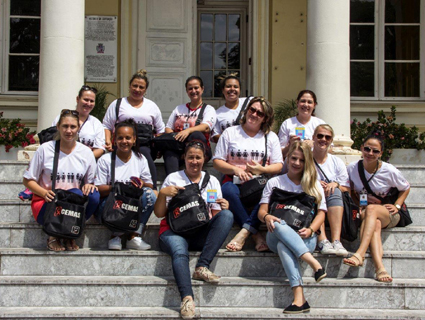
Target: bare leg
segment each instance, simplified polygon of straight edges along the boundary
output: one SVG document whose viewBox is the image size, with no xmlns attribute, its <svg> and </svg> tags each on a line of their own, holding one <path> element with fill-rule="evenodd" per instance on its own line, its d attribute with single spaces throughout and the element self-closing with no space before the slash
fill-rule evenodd
<svg viewBox="0 0 425 320">
<path fill-rule="evenodd" d="M 331 237 L 333 243 L 336 240 L 340 240 L 342 223 L 343 209 L 343 207 L 337 206 L 331 206 L 333 207 L 328 207 L 328 211 L 327 215 L 331 231 Z"/>
<path fill-rule="evenodd" d="M 314 256 L 309 252 L 308 252 L 304 254 L 299 258 L 302 260 L 306 262 L 315 272 L 320 269 L 322 269 L 322 267 L 318 260 L 314 258 Z"/>
<path fill-rule="evenodd" d="M 296 305 L 301 307 L 306 301 L 303 291 L 303 287 L 301 286 L 294 286 L 296 287 L 292 287 L 293 295 L 294 295 L 294 299 L 292 304 Z"/>
<path fill-rule="evenodd" d="M 327 239 L 325 231 L 325 225 L 323 222 L 320 227 L 320 235 L 318 235 L 317 240 L 319 242 Z"/>
</svg>

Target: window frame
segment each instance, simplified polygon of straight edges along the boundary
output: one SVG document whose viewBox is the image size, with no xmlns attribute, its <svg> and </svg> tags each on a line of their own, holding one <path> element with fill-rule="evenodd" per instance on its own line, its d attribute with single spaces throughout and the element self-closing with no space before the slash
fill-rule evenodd
<svg viewBox="0 0 425 320">
<path fill-rule="evenodd" d="M 354 25 L 374 25 L 374 45 L 375 47 L 373 60 L 366 60 L 350 59 L 350 70 L 351 68 L 351 62 L 374 62 L 374 97 L 350 96 L 351 101 L 380 101 L 384 102 L 393 101 L 425 101 L 425 0 L 420 0 L 420 23 L 385 23 L 385 0 L 375 0 L 375 8 L 374 12 L 375 16 L 375 21 L 372 23 L 364 23 L 350 22 L 350 28 Z M 419 97 L 385 97 L 385 62 L 395 62 L 399 63 L 408 62 L 419 63 Z M 396 26 L 403 26 L 408 25 L 415 26 L 419 26 L 419 32 L 420 36 L 419 45 L 419 60 L 385 60 L 385 28 L 387 25 Z"/>
<path fill-rule="evenodd" d="M 197 74 L 200 74 L 201 70 L 200 66 L 201 62 L 200 52 L 201 36 L 200 27 L 201 15 L 206 13 L 215 14 L 241 14 L 240 40 L 240 73 L 239 78 L 241 82 L 241 97 L 244 97 L 249 90 L 248 78 L 249 68 L 248 58 L 250 55 L 250 50 L 248 41 L 249 23 L 245 20 L 248 15 L 248 2 L 240 6 L 235 2 L 230 1 L 226 6 L 215 7 L 214 5 L 208 6 L 198 6 L 197 11 L 197 29 L 196 66 Z M 206 97 L 205 95 L 204 100 L 213 101 L 220 104 L 225 99 L 222 97 Z"/>
<path fill-rule="evenodd" d="M 38 95 L 38 91 L 22 91 L 8 90 L 9 78 L 9 63 L 10 31 L 10 0 L 0 0 L 1 2 L 2 14 L 0 14 L 0 26 L 2 26 L 3 31 L 0 36 L 0 90 L 0 94 L 17 95 L 34 96 Z M 12 16 L 14 17 L 18 17 L 34 19 L 41 19 L 41 15 L 39 16 Z M 36 54 L 15 54 L 13 55 L 32 56 L 39 56 L 40 58 L 40 53 Z"/>
</svg>

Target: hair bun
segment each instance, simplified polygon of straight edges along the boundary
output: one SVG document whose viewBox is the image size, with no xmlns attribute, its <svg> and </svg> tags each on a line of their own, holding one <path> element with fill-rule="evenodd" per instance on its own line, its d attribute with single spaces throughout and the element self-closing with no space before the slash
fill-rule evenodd
<svg viewBox="0 0 425 320">
<path fill-rule="evenodd" d="M 141 69 L 137 71 L 137 74 L 142 76 L 146 76 L 147 72 L 145 69 Z"/>
</svg>

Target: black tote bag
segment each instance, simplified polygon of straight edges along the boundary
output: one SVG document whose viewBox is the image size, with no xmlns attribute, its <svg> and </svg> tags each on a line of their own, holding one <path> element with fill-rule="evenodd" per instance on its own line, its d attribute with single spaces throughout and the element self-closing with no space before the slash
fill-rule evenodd
<svg viewBox="0 0 425 320">
<path fill-rule="evenodd" d="M 60 147 L 60 141 L 56 141 L 55 148 L 54 162 L 52 179 L 52 189 L 55 193 L 55 197 L 52 202 L 47 202 L 44 216 L 43 227 L 43 231 L 50 236 L 71 239 L 76 239 L 80 237 L 85 228 L 85 213 L 88 202 L 88 197 L 78 195 L 67 190 L 55 189 Z"/>
<path fill-rule="evenodd" d="M 344 210 L 343 212 L 342 223 L 341 236 L 342 238 L 351 242 L 357 239 L 358 235 L 358 230 L 361 224 L 359 208 L 354 202 L 348 191 L 342 193 L 343 206 Z"/>
</svg>

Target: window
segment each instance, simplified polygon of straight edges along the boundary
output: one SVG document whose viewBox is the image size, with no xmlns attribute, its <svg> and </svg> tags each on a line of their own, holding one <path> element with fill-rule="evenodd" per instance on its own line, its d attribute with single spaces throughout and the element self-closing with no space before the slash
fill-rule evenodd
<svg viewBox="0 0 425 320">
<path fill-rule="evenodd" d="M 350 54 L 351 76 L 351 95 L 353 99 L 384 100 L 413 100 L 424 99 L 424 81 L 423 77 L 424 63 L 424 57 L 420 50 L 423 45 L 423 27 L 421 14 L 424 5 L 423 0 L 351 0 L 350 13 Z"/>
<path fill-rule="evenodd" d="M 205 90 L 203 96 L 210 100 L 221 99 L 221 92 L 219 89 L 219 84 L 223 76 L 234 74 L 240 78 L 242 86 L 241 91 L 241 96 L 245 96 L 246 85 L 247 63 L 247 54 L 248 50 L 241 50 L 241 48 L 247 48 L 246 41 L 246 7 L 238 8 L 233 6 L 226 9 L 220 8 L 205 8 L 198 6 L 198 23 L 199 27 L 198 36 L 198 68 L 199 74 L 204 82 Z"/>
<path fill-rule="evenodd" d="M 29 93 L 38 91 L 39 69 L 40 37 L 40 24 L 41 0 L 14 0 L 12 1 L 3 1 L 4 13 L 2 23 L 4 27 L 3 40 L 3 59 L 2 80 L 1 93 Z"/>
</svg>

